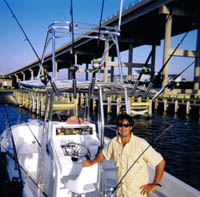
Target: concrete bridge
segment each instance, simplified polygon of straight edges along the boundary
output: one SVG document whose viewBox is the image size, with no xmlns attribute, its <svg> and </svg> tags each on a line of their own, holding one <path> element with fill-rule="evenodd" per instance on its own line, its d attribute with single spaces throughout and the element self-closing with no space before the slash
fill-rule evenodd
<svg viewBox="0 0 200 197">
<path fill-rule="evenodd" d="M 119 39 L 119 46 L 120 52 L 128 51 L 128 62 L 123 62 L 123 66 L 128 67 L 128 80 L 131 81 L 132 68 L 138 67 L 140 68 L 144 65 L 133 61 L 133 51 L 135 47 L 146 45 L 152 45 L 151 61 L 147 64 L 153 73 L 155 70 L 156 46 L 160 45 L 160 41 L 164 39 L 164 46 L 163 65 L 171 55 L 176 56 L 197 58 L 194 69 L 194 93 L 197 93 L 199 89 L 200 75 L 200 20 L 199 16 L 200 12 L 200 8 L 197 0 L 137 0 L 135 4 L 134 3 L 125 9 L 123 10 L 120 36 Z M 97 40 L 88 38 L 77 38 L 74 43 L 76 62 L 80 66 L 78 71 L 86 73 L 86 81 L 88 78 L 88 68 L 96 54 Z M 191 31 L 196 29 L 198 30 L 196 47 L 196 51 L 177 49 L 175 53 L 173 53 L 174 49 L 170 47 L 171 37 L 186 32 Z M 14 83 L 19 80 L 25 80 L 34 79 L 38 72 L 39 68 L 39 60 L 37 60 L 16 70 L 10 72 L 0 77 L 3 78 L 12 78 Z M 72 44 L 69 43 L 56 50 L 56 72 L 64 68 L 70 69 L 71 63 L 72 54 L 71 56 Z M 117 54 L 115 49 L 111 49 L 107 55 L 105 60 L 104 75 L 104 81 L 107 81 L 110 74 L 111 80 L 117 63 L 113 61 Z M 117 14 L 110 17 L 103 22 L 103 25 L 112 26 L 116 26 L 118 22 L 118 14 Z M 44 64 L 48 72 L 52 72 L 52 65 L 51 54 L 47 54 L 44 59 Z M 169 62 L 163 71 L 164 77 L 163 85 L 167 84 L 168 80 L 168 72 Z M 105 46 L 105 42 L 101 40 L 98 51 L 99 57 L 101 57 Z M 86 68 L 81 69 L 81 65 L 86 65 Z M 108 57 L 112 57 L 110 62 Z"/>
</svg>

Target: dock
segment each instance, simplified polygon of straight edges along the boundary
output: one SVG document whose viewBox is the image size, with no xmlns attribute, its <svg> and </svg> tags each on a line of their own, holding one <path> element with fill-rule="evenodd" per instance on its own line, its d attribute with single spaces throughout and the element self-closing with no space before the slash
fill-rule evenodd
<svg viewBox="0 0 200 197">
<path fill-rule="evenodd" d="M 171 114 L 181 113 L 186 115 L 193 116 L 200 118 L 200 95 L 172 94 L 161 94 L 153 103 L 150 95 L 147 99 L 143 99 L 140 97 L 133 97 L 135 96 L 128 97 L 128 103 L 131 116 L 141 116 L 152 117 L 152 111 L 157 111 L 168 112 Z M 43 91 L 34 92 L 28 91 L 21 91 L 15 90 L 13 92 L 13 96 L 18 106 L 26 109 L 30 111 L 40 117 L 44 117 L 44 115 L 46 104 L 46 98 L 47 94 Z M 57 110 L 63 110 L 68 111 L 72 110 L 74 114 L 78 114 L 77 110 L 79 106 L 83 108 L 88 104 L 88 92 L 77 93 L 77 99 L 74 98 L 73 93 L 69 93 L 64 96 L 56 96 L 56 102 L 53 107 Z M 107 94 L 104 98 L 103 102 L 105 107 L 106 113 L 116 113 L 116 115 L 123 111 L 125 107 L 125 103 L 123 95 L 119 94 Z M 91 109 L 89 110 L 95 111 L 98 101 L 98 97 L 93 97 L 92 102 Z"/>
</svg>

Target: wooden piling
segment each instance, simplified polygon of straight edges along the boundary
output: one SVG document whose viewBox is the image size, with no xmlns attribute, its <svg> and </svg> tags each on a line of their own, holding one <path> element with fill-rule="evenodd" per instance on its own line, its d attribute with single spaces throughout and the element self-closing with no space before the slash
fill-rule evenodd
<svg viewBox="0 0 200 197">
<path fill-rule="evenodd" d="M 169 105 L 174 105 L 174 114 L 178 113 L 179 106 L 184 106 L 185 112 L 188 115 L 195 111 L 190 109 L 196 107 L 200 108 L 200 95 L 184 95 L 174 94 L 169 95 L 165 94 L 155 99 L 154 104 L 155 110 L 158 110 L 158 106 L 161 102 L 163 105 L 163 111 L 167 113 Z M 35 113 L 39 116 L 44 117 L 45 114 L 46 92 L 18 91 L 13 91 L 13 95 L 16 101 L 19 106 L 28 109 L 33 113 Z M 55 102 L 54 109 L 61 110 L 65 110 L 69 112 L 71 109 L 76 116 L 78 113 L 78 105 L 84 107 L 88 105 L 87 98 L 88 100 L 88 93 L 83 93 L 77 94 L 77 98 L 75 100 L 72 93 L 68 93 L 64 95 L 59 97 L 55 97 Z M 137 99 L 133 97 L 128 97 L 128 103 L 130 110 L 130 114 L 134 116 L 134 115 L 138 115 L 151 116 L 152 114 L 152 102 L 148 97 L 146 100 L 139 97 Z M 112 106 L 116 106 L 116 114 L 119 114 L 121 112 L 121 108 L 125 105 L 124 96 L 117 93 L 113 94 L 105 96 L 104 94 L 104 102 L 107 107 L 107 112 L 112 114 Z M 98 99 L 94 97 L 91 103 L 91 110 L 95 111 L 96 104 L 98 101 Z M 200 114 L 200 109 L 199 112 Z"/>
</svg>

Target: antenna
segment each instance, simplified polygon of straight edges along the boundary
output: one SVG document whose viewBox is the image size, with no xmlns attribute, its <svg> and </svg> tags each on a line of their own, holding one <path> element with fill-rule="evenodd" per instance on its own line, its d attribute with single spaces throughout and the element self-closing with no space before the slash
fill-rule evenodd
<svg viewBox="0 0 200 197">
<path fill-rule="evenodd" d="M 120 31 L 121 21 L 122 16 L 123 4 L 123 0 L 121 0 L 120 4 L 120 8 L 119 19 L 118 26 L 117 30 Z"/>
</svg>

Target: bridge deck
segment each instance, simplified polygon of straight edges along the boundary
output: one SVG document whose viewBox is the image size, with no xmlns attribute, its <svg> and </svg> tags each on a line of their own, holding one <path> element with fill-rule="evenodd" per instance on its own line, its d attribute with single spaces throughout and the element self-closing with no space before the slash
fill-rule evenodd
<svg viewBox="0 0 200 197">
<path fill-rule="evenodd" d="M 172 36 L 173 36 L 189 31 L 199 28 L 199 16 L 200 8 L 198 5 L 198 1 L 192 0 L 161 0 L 157 1 L 153 0 L 142 0 L 136 4 L 131 6 L 124 11 L 122 17 L 121 34 L 119 38 L 119 47 L 120 51 L 124 51 L 128 49 L 132 43 L 133 48 L 144 45 L 160 45 L 160 41 L 164 39 L 165 31 L 165 25 L 167 16 L 163 13 L 173 13 Z M 97 40 L 93 39 L 85 38 L 77 38 L 75 41 L 75 50 L 78 56 L 77 60 L 79 64 L 91 63 L 91 61 L 94 57 L 97 45 Z M 68 68 L 71 64 L 71 52 L 70 54 L 71 47 L 71 43 L 68 43 L 56 51 L 56 60 L 58 64 L 58 70 L 64 68 Z M 25 72 L 27 76 L 26 78 L 30 78 L 30 73 L 29 68 L 33 68 L 33 72 L 38 70 L 39 61 L 35 61 L 27 65 L 16 70 L 6 74 L 4 77 L 12 76 L 23 71 Z M 118 17 L 117 15 L 105 21 L 103 25 L 114 26 L 118 25 Z M 52 72 L 51 63 L 51 54 L 46 56 L 44 63 L 47 68 L 48 72 Z M 105 42 L 101 41 L 98 51 L 99 51 L 99 57 L 101 57 L 105 46 Z M 116 56 L 116 51 L 113 47 L 108 54 L 111 56 Z"/>
</svg>

